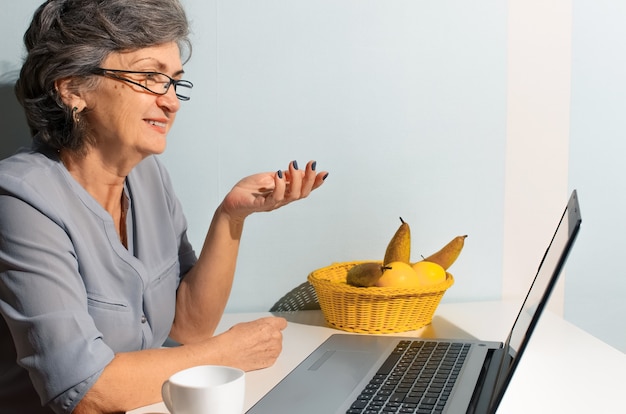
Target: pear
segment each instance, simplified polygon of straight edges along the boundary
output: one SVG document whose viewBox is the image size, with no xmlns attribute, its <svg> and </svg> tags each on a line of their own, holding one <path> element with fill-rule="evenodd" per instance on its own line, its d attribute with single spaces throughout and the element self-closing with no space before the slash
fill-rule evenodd
<svg viewBox="0 0 626 414">
<path fill-rule="evenodd" d="M 463 236 L 458 236 L 453 239 L 447 244 L 437 252 L 431 255 L 424 259 L 424 261 L 436 263 L 443 267 L 446 270 L 456 261 L 460 254 L 464 246 L 464 242 L 467 235 L 461 235 Z"/>
<path fill-rule="evenodd" d="M 348 270 L 346 280 L 348 284 L 358 287 L 366 287 L 375 286 L 386 268 L 378 262 L 364 262 L 355 265 Z"/>
<path fill-rule="evenodd" d="M 383 266 L 393 262 L 400 262 L 409 263 L 410 259 L 411 238 L 409 225 L 400 217 L 401 224 L 387 246 L 383 262 Z"/>
</svg>

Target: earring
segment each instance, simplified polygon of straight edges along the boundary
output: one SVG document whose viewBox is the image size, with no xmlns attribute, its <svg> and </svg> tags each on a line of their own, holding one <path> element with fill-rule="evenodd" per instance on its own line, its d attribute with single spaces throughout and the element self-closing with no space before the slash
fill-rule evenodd
<svg viewBox="0 0 626 414">
<path fill-rule="evenodd" d="M 73 107 L 72 110 L 72 116 L 74 123 L 78 124 L 80 120 L 79 112 L 78 107 Z"/>
</svg>

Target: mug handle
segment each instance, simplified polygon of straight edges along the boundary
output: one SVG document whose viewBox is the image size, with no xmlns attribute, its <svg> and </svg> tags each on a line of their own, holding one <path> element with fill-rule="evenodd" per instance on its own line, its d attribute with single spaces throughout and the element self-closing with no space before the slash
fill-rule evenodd
<svg viewBox="0 0 626 414">
<path fill-rule="evenodd" d="M 170 384 L 169 380 L 167 380 L 163 383 L 161 392 L 163 400 L 163 401 L 167 408 L 170 413 L 174 413 L 172 406 L 170 392 Z"/>
</svg>

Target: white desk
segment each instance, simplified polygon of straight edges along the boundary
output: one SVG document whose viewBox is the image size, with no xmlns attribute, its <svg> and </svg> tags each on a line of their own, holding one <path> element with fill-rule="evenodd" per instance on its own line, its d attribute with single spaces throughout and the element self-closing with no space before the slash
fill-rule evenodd
<svg viewBox="0 0 626 414">
<path fill-rule="evenodd" d="M 626 402 L 623 397 L 626 387 L 626 355 L 595 338 L 547 310 L 540 321 L 511 382 L 498 411 L 505 414 L 528 413 L 626 413 Z M 449 338 L 478 338 L 486 340 L 504 341 L 518 310 L 518 303 L 496 302 L 475 302 L 458 304 L 441 304 L 437 310 L 432 324 L 420 330 L 396 335 Z M 274 366 L 266 369 L 247 373 L 245 410 L 253 405 L 331 334 L 344 332 L 325 327 L 322 314 L 317 310 L 280 315 L 291 321 L 284 332 L 283 352 Z M 269 315 L 269 313 L 243 313 L 239 314 L 225 314 L 217 331 L 225 330 L 237 322 L 246 321 Z M 126 414 L 169 414 L 162 402 L 130 411 Z"/>
</svg>

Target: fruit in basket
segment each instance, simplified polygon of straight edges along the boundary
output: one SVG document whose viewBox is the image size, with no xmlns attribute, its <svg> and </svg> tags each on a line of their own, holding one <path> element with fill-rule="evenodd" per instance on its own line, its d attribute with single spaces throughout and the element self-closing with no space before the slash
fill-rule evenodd
<svg viewBox="0 0 626 414">
<path fill-rule="evenodd" d="M 401 224 L 388 244 L 384 255 L 383 266 L 393 262 L 400 262 L 409 263 L 410 259 L 411 238 L 409 225 L 400 217 Z"/>
<path fill-rule="evenodd" d="M 413 288 L 418 288 L 422 286 L 421 282 L 412 266 L 406 262 L 395 261 L 386 265 L 381 277 L 377 281 L 376 286 L 381 287 Z"/>
<path fill-rule="evenodd" d="M 437 252 L 425 258 L 424 261 L 428 262 L 437 263 L 446 270 L 454 263 L 459 256 L 464 246 L 464 242 L 467 235 L 457 236 Z"/>
<path fill-rule="evenodd" d="M 386 267 L 377 262 L 365 262 L 354 265 L 347 271 L 346 282 L 352 286 L 361 287 L 368 287 L 375 286 L 378 281 L 381 277 Z"/>
<path fill-rule="evenodd" d="M 439 264 L 427 261 L 421 261 L 412 265 L 413 270 L 414 270 L 419 281 L 422 286 L 427 286 L 441 283 L 446 280 L 446 273 L 445 269 L 441 266 Z"/>
</svg>

